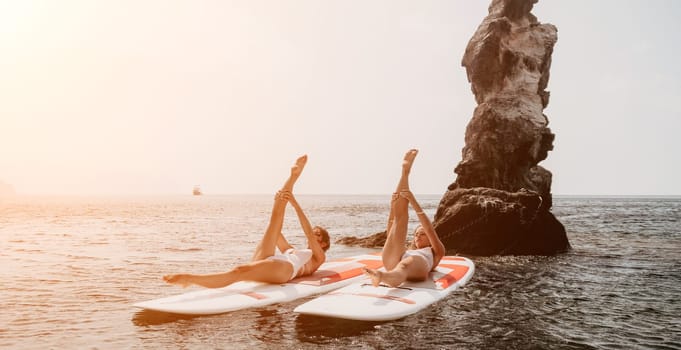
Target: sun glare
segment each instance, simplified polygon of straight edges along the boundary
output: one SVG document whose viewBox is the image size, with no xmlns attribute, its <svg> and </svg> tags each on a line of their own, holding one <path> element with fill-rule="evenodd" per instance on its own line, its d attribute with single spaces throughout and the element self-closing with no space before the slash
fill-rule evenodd
<svg viewBox="0 0 681 350">
<path fill-rule="evenodd" d="M 0 37 L 2 41 L 8 40 L 13 41 L 18 40 L 22 32 L 30 28 L 32 18 L 36 15 L 35 10 L 35 3 L 31 1 L 16 1 L 4 0 L 0 2 Z"/>
</svg>

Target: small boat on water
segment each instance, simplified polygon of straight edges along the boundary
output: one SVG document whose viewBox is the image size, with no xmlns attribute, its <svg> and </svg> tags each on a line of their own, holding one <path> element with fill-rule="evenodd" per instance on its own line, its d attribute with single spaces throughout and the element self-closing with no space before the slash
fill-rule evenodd
<svg viewBox="0 0 681 350">
<path fill-rule="evenodd" d="M 194 186 L 192 194 L 197 196 L 202 194 L 200 187 L 197 184 L 196 186 Z"/>
</svg>

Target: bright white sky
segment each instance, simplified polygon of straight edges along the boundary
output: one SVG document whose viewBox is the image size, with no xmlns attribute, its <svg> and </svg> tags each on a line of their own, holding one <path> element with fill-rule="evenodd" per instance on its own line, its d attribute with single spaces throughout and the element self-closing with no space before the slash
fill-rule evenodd
<svg viewBox="0 0 681 350">
<path fill-rule="evenodd" d="M 461 158 L 465 128 L 476 105 L 460 61 L 468 41 L 486 14 L 490 0 L 313 0 L 169 1 L 161 0 L 61 1 L 0 0 L 0 181 L 14 186 L 19 194 L 187 194 L 196 183 L 208 194 L 273 193 L 283 182 L 295 157 L 306 152 L 310 160 L 296 191 L 309 194 L 387 194 L 394 189 L 404 151 L 412 147 L 421 149 L 410 180 L 414 193 L 442 194 L 455 178 L 453 169 Z M 551 100 L 545 112 L 556 135 L 555 149 L 542 164 L 554 173 L 553 194 L 681 195 L 681 103 L 681 1 L 672 0 L 540 0 L 533 12 L 541 22 L 555 24 L 559 30 L 549 85 Z"/>
</svg>

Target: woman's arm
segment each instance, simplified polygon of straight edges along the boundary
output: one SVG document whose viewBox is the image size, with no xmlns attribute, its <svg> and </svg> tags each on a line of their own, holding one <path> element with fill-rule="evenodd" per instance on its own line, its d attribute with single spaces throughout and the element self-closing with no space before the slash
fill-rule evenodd
<svg viewBox="0 0 681 350">
<path fill-rule="evenodd" d="M 313 253 L 312 259 L 311 260 L 314 264 L 313 271 L 317 269 L 325 260 L 326 255 L 313 232 L 312 226 L 309 221 L 299 204 L 295 198 L 292 193 L 287 193 L 287 198 L 289 202 L 295 210 L 304 233 L 305 233 L 309 246 Z"/>
<path fill-rule="evenodd" d="M 434 257 L 434 267 L 438 265 L 440 260 L 445 254 L 446 250 L 444 245 L 439 238 L 429 218 L 423 211 L 416 199 L 411 191 L 402 191 L 401 195 L 408 199 L 412 208 L 416 211 L 419 221 L 425 232 L 431 244 L 431 248 L 433 249 Z"/>
</svg>

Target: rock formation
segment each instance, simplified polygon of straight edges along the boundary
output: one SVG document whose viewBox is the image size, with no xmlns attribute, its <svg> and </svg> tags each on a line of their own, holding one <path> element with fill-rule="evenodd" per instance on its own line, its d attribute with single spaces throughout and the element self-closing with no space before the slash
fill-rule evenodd
<svg viewBox="0 0 681 350">
<path fill-rule="evenodd" d="M 549 212 L 552 205 L 551 185 L 552 173 L 538 165 L 553 148 L 554 135 L 548 127 L 548 118 L 542 113 L 549 101 L 547 87 L 553 47 L 557 40 L 557 28 L 550 24 L 541 24 L 530 11 L 537 0 L 493 0 L 489 12 L 469 42 L 462 61 L 478 105 L 466 130 L 462 159 L 455 169 L 457 176 L 441 200 L 434 219 L 435 229 L 450 253 L 484 256 L 495 255 L 551 255 L 567 251 L 570 247 L 563 225 Z M 341 243 L 369 246 L 380 246 L 385 239 L 385 231 L 366 238 L 345 238 Z"/>
<path fill-rule="evenodd" d="M 557 40 L 557 28 L 550 24 L 541 24 L 530 11 L 537 0 L 493 0 L 489 8 L 489 13 L 470 40 L 462 61 L 478 105 L 466 130 L 462 159 L 455 169 L 456 180 L 441 199 L 433 224 L 449 251 L 475 255 L 516 254 L 537 254 L 548 255 L 563 252 L 570 248 L 563 225 L 549 211 L 552 205 L 551 185 L 552 173 L 538 165 L 553 148 L 554 135 L 548 127 L 548 118 L 542 113 L 549 101 L 549 93 L 545 90 L 548 83 L 553 47 Z"/>
</svg>

